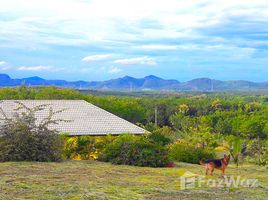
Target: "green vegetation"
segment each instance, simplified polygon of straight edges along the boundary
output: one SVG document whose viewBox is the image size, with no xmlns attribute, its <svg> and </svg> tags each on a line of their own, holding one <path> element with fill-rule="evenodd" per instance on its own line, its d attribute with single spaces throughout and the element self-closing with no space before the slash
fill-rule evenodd
<svg viewBox="0 0 268 200">
<path fill-rule="evenodd" d="M 0 141 L 0 161 L 26 160 L 47 161 L 63 161 L 42 163 L 34 162 L 8 162 L 0 163 L 0 199 L 127 199 L 248 199 L 267 199 L 268 193 L 268 172 L 267 168 L 268 160 L 268 94 L 259 90 L 256 94 L 235 93 L 205 94 L 197 93 L 175 93 L 140 95 L 129 96 L 126 94 L 118 96 L 89 94 L 67 89 L 58 89 L 53 87 L 37 88 L 27 88 L 22 86 L 18 88 L 0 88 L 0 99 L 83 99 L 143 127 L 152 133 L 141 136 L 126 135 L 118 136 L 92 137 L 88 136 L 78 137 L 71 137 L 59 136 L 47 128 L 47 124 L 56 122 L 51 121 L 52 111 L 44 123 L 39 126 L 35 125 L 34 110 L 43 108 L 26 109 L 26 113 L 13 119 L 4 119 L 4 125 L 0 131 L 3 136 Z M 259 184 L 256 188 L 236 187 L 209 187 L 203 183 L 198 188 L 183 190 L 181 186 L 181 176 L 190 171 L 193 177 L 206 179 L 210 178 L 215 179 L 220 178 L 220 170 L 212 177 L 205 177 L 203 166 L 188 163 L 197 163 L 202 159 L 221 157 L 223 153 L 230 153 L 232 157 L 232 162 L 226 170 L 227 177 L 231 176 L 249 179 L 258 179 Z M 156 168 L 154 167 L 173 166 L 175 161 L 175 168 Z M 96 159 L 111 162 L 106 163 L 90 159 Z"/>
<path fill-rule="evenodd" d="M 49 116 L 41 121 L 38 125 L 36 122 L 35 112 L 43 110 L 45 107 L 45 105 L 41 105 L 33 108 L 28 108 L 23 104 L 18 102 L 18 110 L 25 109 L 21 114 L 16 113 L 14 118 L 8 118 L 2 109 L 1 111 L 4 116 L 4 121 L 0 128 L 0 161 L 40 161 L 44 162 L 53 161 L 60 161 L 61 159 L 62 147 L 63 143 L 60 136 L 58 135 L 56 131 L 51 130 L 47 127 L 51 124 L 57 123 L 57 120 L 52 120 L 52 116 L 56 113 L 51 110 Z"/>
<path fill-rule="evenodd" d="M 268 195 L 267 185 L 268 181 L 268 172 L 267 168 L 253 165 L 244 165 L 238 168 L 233 165 L 228 166 L 226 172 L 228 176 L 234 175 L 235 177 L 240 176 L 243 178 L 259 180 L 259 186 L 255 188 L 234 187 L 230 188 L 213 188 L 204 185 L 200 188 L 184 190 L 180 189 L 181 183 L 180 177 L 186 172 L 190 170 L 197 178 L 204 176 L 204 168 L 199 165 L 180 163 L 176 163 L 175 168 L 153 168 L 118 165 L 113 165 L 109 163 L 104 163 L 96 161 L 66 161 L 68 162 L 54 163 L 22 162 L 14 162 L 0 163 L 0 199 L 8 200 L 29 199 L 51 200 L 66 199 L 70 200 L 101 199 L 134 199 L 150 199 L 154 200 L 171 199 L 222 199 L 226 200 L 253 199 L 266 200 Z M 221 171 L 215 171 L 215 176 L 210 178 L 216 179 L 220 177 Z"/>
<path fill-rule="evenodd" d="M 18 88 L 4 88 L 0 89 L 0 99 L 63 99 L 83 99 L 115 114 L 134 123 L 139 123 L 145 125 L 155 121 L 155 109 L 157 106 L 157 111 L 158 127 L 169 126 L 176 130 L 183 132 L 188 132 L 195 128 L 199 131 L 206 130 L 213 133 L 218 133 L 226 135 L 233 135 L 245 138 L 259 138 L 264 139 L 268 137 L 268 110 L 267 105 L 268 93 L 260 94 L 251 96 L 238 93 L 238 95 L 230 94 L 195 94 L 190 95 L 189 93 L 183 94 L 171 95 L 167 97 L 146 97 L 98 96 L 79 92 L 74 90 L 64 89 L 57 89 L 53 87 L 37 88 L 27 88 L 22 86 Z"/>
<path fill-rule="evenodd" d="M 111 143 L 107 144 L 99 158 L 99 160 L 111 162 L 115 164 L 135 165 L 138 166 L 163 167 L 169 162 L 167 154 L 168 150 L 167 147 L 158 142 L 149 138 L 148 140 L 147 135 L 138 136 L 127 134 L 125 135 L 121 135 L 114 139 Z M 157 137 L 151 137 L 155 139 Z"/>
<path fill-rule="evenodd" d="M 176 161 L 191 163 L 197 164 L 202 160 L 212 159 L 216 156 L 213 150 L 214 149 L 206 149 L 192 145 L 186 144 L 188 143 L 177 141 L 179 142 L 174 143 L 170 146 L 169 155 L 170 159 Z"/>
<path fill-rule="evenodd" d="M 94 95 L 67 89 L 58 89 L 53 87 L 35 88 L 27 88 L 23 86 L 17 88 L 4 88 L 0 89 L 0 99 L 81 99 L 94 104 L 142 127 L 153 133 L 159 133 L 158 137 L 153 139 L 169 150 L 171 145 L 180 141 L 188 144 L 190 156 L 195 156 L 197 161 L 200 156 L 196 156 L 196 151 L 205 152 L 208 150 L 214 153 L 214 149 L 227 153 L 231 153 L 233 159 L 238 165 L 245 161 L 265 165 L 268 163 L 267 143 L 268 133 L 268 93 L 265 91 L 240 92 L 218 93 L 179 93 L 163 92 L 155 93 L 150 91 L 148 95 L 134 96 L 130 96 L 126 93 L 119 93 L 120 96 L 103 95 L 97 96 L 99 92 Z M 97 158 L 103 149 L 104 150 L 105 142 L 99 142 L 94 139 L 85 137 L 83 138 L 70 139 L 65 146 L 65 158 L 82 159 Z M 181 149 L 186 147 L 178 144 L 176 148 Z M 251 151 L 255 152 L 253 157 Z"/>
<path fill-rule="evenodd" d="M 63 153 L 63 158 L 67 159 L 80 160 L 97 159 L 101 150 L 102 152 L 106 145 L 114 140 L 116 136 L 113 136 L 109 135 L 104 137 L 100 136 L 90 137 L 92 136 L 81 136 L 69 137 L 65 137 Z"/>
</svg>

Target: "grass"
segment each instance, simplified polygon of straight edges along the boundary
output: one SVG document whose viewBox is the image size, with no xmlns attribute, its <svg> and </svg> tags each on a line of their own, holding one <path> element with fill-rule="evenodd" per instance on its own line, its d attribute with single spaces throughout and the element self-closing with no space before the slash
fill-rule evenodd
<svg viewBox="0 0 268 200">
<path fill-rule="evenodd" d="M 180 176 L 189 171 L 194 174 L 194 178 L 203 177 L 204 170 L 201 166 L 197 165 L 181 163 L 177 163 L 175 168 L 150 168 L 127 166 L 112 165 L 112 164 L 95 161 L 68 161 L 60 163 L 17 162 L 0 163 L 0 199 L 47 199 L 68 199 L 72 200 L 87 199 L 151 199 L 156 200 L 169 199 L 234 199 L 267 199 L 268 195 L 268 168 L 252 165 L 244 165 L 238 168 L 232 165 L 227 168 L 227 175 L 241 176 L 241 178 L 253 179 L 257 178 L 259 181 L 259 186 L 255 188 L 234 187 L 228 188 L 212 188 L 204 184 L 199 188 L 182 190 Z M 216 171 L 215 176 L 206 178 L 220 179 L 220 171 Z"/>
</svg>

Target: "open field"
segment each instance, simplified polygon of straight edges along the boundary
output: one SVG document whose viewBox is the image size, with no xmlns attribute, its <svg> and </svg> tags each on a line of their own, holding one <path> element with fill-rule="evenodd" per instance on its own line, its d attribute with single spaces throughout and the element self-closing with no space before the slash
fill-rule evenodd
<svg viewBox="0 0 268 200">
<path fill-rule="evenodd" d="M 180 186 L 181 182 L 180 176 L 189 171 L 200 177 L 204 174 L 204 170 L 201 166 L 197 165 L 181 163 L 177 163 L 175 168 L 147 168 L 128 166 L 120 166 L 94 161 L 68 161 L 60 163 L 13 162 L 11 163 L 0 163 L 0 199 L 70 199 L 74 200 L 83 199 L 267 199 L 268 193 L 268 168 L 251 165 L 244 165 L 237 169 L 234 165 L 230 165 L 227 169 L 227 175 L 241 176 L 241 178 L 254 179 L 259 179 L 259 186 L 256 188 L 245 188 L 241 187 L 237 188 L 210 188 L 204 185 L 200 188 L 195 189 L 181 190 Z M 216 171 L 213 179 L 220 178 L 220 171 Z"/>
</svg>

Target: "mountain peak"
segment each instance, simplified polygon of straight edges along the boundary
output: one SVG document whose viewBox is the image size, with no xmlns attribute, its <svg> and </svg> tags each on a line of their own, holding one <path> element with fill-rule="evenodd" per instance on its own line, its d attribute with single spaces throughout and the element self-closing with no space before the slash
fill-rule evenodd
<svg viewBox="0 0 268 200">
<path fill-rule="evenodd" d="M 8 74 L 0 74 L 0 86 L 18 86 L 25 82 L 29 85 L 34 86 L 42 86 L 53 85 L 63 87 L 79 88 L 90 89 L 97 89 L 122 90 L 142 90 L 146 89 L 159 90 L 181 90 L 185 91 L 198 90 L 206 91 L 219 90 L 251 89 L 268 89 L 268 82 L 259 83 L 247 81 L 223 81 L 207 78 L 199 78 L 195 79 L 185 82 L 179 82 L 176 80 L 166 80 L 153 75 L 150 75 L 143 78 L 136 78 L 129 76 L 125 76 L 120 78 L 103 81 L 95 81 L 91 82 L 81 81 L 77 81 L 71 82 L 63 80 L 49 80 L 43 79 L 37 76 L 27 78 L 19 79 L 14 79 L 10 78 Z"/>
<path fill-rule="evenodd" d="M 147 75 L 149 76 L 145 76 L 144 79 L 149 80 L 147 79 L 154 80 L 161 80 L 163 79 L 153 75 Z"/>
<path fill-rule="evenodd" d="M 211 81 L 212 79 L 204 77 L 200 78 L 193 79 L 190 81 Z"/>
<path fill-rule="evenodd" d="M 37 81 L 46 80 L 37 76 L 33 76 L 33 77 L 24 78 L 24 80 L 33 80 Z"/>
<path fill-rule="evenodd" d="M 129 76 L 125 75 L 127 76 L 122 77 L 122 79 L 135 79 L 133 77 Z"/>
<path fill-rule="evenodd" d="M 0 74 L 0 78 L 3 79 L 11 79 L 9 75 L 5 74 Z"/>
</svg>

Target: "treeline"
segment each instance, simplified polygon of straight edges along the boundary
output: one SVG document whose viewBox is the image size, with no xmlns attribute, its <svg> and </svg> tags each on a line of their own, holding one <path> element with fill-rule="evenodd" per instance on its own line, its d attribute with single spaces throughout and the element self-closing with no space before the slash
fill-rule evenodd
<svg viewBox="0 0 268 200">
<path fill-rule="evenodd" d="M 163 97 L 159 96 L 143 96 L 139 97 L 117 96 L 101 96 L 83 93 L 74 90 L 51 87 L 37 88 L 29 88 L 22 86 L 18 88 L 0 88 L 0 99 L 19 100 L 31 99 L 42 100 L 53 100 L 57 99 L 72 100 L 85 100 L 145 128 L 151 132 L 140 137 L 131 135 L 123 135 L 116 137 L 93 137 L 87 136 L 66 138 L 64 148 L 57 143 L 54 149 L 50 148 L 55 143 L 54 135 L 48 134 L 49 129 L 41 127 L 41 134 L 37 133 L 38 127 L 31 131 L 12 127 L 22 123 L 26 123 L 22 127 L 35 127 L 22 118 L 18 118 L 12 124 L 10 120 L 6 120 L 6 126 L 11 129 L 1 127 L 0 134 L 8 136 L 0 138 L 1 155 L 7 155 L 8 157 L 0 157 L 0 161 L 25 160 L 47 161 L 56 160 L 63 156 L 58 154 L 63 150 L 65 159 L 89 159 L 93 158 L 118 164 L 126 164 L 142 166 L 169 166 L 174 161 L 197 163 L 201 160 L 225 154 L 231 154 L 233 160 L 237 165 L 244 161 L 252 162 L 261 165 L 268 165 L 268 116 L 267 95 L 251 95 L 205 94 L 181 94 Z M 49 136 L 47 146 L 56 156 L 52 158 L 48 157 L 45 148 L 39 148 L 39 137 Z M 21 138 L 27 138 L 28 135 L 30 142 L 26 139 L 21 149 L 26 149 L 25 154 L 20 152 L 6 153 L 13 149 L 16 141 L 21 145 Z M 31 139 L 33 134 L 38 136 L 36 141 Z M 42 160 L 38 155 L 43 154 Z M 28 154 L 28 149 L 33 153 Z M 35 149 L 31 147 L 37 145 Z"/>
<path fill-rule="evenodd" d="M 0 99 L 34 99 L 38 100 L 63 99 L 81 99 L 94 104 L 123 118 L 134 123 L 139 124 L 143 126 L 151 131 L 156 128 L 154 124 L 157 117 L 157 127 L 169 127 L 173 130 L 181 134 L 186 134 L 190 132 L 195 132 L 204 133 L 208 132 L 214 134 L 231 135 L 239 137 L 251 139 L 255 138 L 268 139 L 268 117 L 267 96 L 244 96 L 212 95 L 212 96 L 201 94 L 184 97 L 185 96 L 167 97 L 163 98 L 159 97 L 155 98 L 151 97 L 131 97 L 109 96 L 98 96 L 79 92 L 74 90 L 64 89 L 58 89 L 54 87 L 34 88 L 27 88 L 22 86 L 18 88 L 4 88 L 0 89 Z"/>
</svg>

